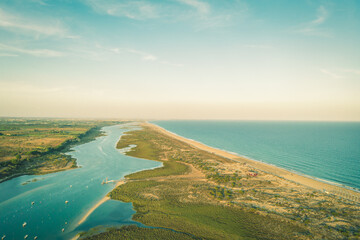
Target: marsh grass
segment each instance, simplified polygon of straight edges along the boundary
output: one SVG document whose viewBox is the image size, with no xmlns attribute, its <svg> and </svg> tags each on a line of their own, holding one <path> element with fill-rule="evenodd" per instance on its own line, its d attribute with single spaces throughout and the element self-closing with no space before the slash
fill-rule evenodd
<svg viewBox="0 0 360 240">
<path fill-rule="evenodd" d="M 120 228 L 111 228 L 104 232 L 94 236 L 90 236 L 86 239 L 93 240 L 100 239 L 104 240 L 125 239 L 130 240 L 149 239 L 149 240 L 158 239 L 161 235 L 161 239 L 178 240 L 188 240 L 199 239 L 195 237 L 184 233 L 176 232 L 172 230 L 167 229 L 153 228 L 144 228 L 138 227 L 134 225 L 130 225 L 128 226 L 124 226 Z M 85 237 L 87 236 L 82 236 Z"/>
<path fill-rule="evenodd" d="M 172 161 L 164 161 L 162 167 L 149 170 L 146 170 L 128 175 L 125 177 L 132 180 L 150 178 L 157 177 L 161 177 L 175 175 L 179 175 L 184 174 L 189 171 L 189 167 L 186 165 L 178 162 Z"/>
</svg>

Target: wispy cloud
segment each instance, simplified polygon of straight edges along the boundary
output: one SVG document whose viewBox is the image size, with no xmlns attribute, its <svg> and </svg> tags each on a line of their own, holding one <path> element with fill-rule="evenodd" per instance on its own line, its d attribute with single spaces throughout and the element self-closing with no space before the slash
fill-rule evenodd
<svg viewBox="0 0 360 240">
<path fill-rule="evenodd" d="M 299 33 L 306 35 L 315 36 L 330 37 L 331 35 L 328 31 L 320 27 L 326 22 L 329 16 L 329 12 L 328 11 L 324 6 L 320 6 L 317 10 L 317 14 L 315 19 L 309 22 L 307 22 L 296 28 L 294 32 Z"/>
<path fill-rule="evenodd" d="M 141 57 L 139 58 L 144 61 L 155 62 L 166 65 L 176 67 L 181 67 L 185 65 L 178 63 L 173 63 L 162 59 L 155 55 L 151 53 L 146 52 L 135 49 L 129 48 L 110 48 L 104 47 L 99 44 L 96 44 L 96 47 L 105 51 L 110 52 L 114 54 L 123 55 L 124 53 L 131 54 Z"/>
<path fill-rule="evenodd" d="M 19 55 L 8 53 L 1 53 L 0 51 L 0 57 L 16 57 Z"/>
<path fill-rule="evenodd" d="M 341 69 L 341 71 L 345 73 L 349 73 L 355 75 L 360 75 L 360 70 L 354 69 Z"/>
<path fill-rule="evenodd" d="M 141 56 L 142 60 L 147 61 L 157 61 L 158 59 L 159 58 L 155 56 L 155 55 L 140 51 L 132 49 L 124 49 L 126 52 L 134 54 Z"/>
<path fill-rule="evenodd" d="M 324 69 L 320 69 L 320 70 L 322 73 L 335 79 L 340 79 L 345 77 L 340 75 L 339 75 L 331 71 Z"/>
<path fill-rule="evenodd" d="M 201 7 L 197 7 L 196 13 L 189 16 L 189 20 L 194 22 L 194 28 L 199 31 L 210 29 L 215 29 L 219 27 L 226 27 L 235 25 L 241 23 L 247 16 L 248 18 L 249 10 L 248 5 L 243 1 L 236 0 L 229 2 L 221 2 L 220 6 L 211 6 L 210 4 L 203 2 L 199 2 L 205 4 Z"/>
<path fill-rule="evenodd" d="M 328 15 L 329 15 L 327 10 L 326 10 L 324 6 L 320 6 L 317 11 L 317 15 L 316 20 L 315 18 L 312 22 L 311 20 L 311 24 L 317 26 L 315 25 L 319 25 L 325 22 L 328 17 Z"/>
<path fill-rule="evenodd" d="M 134 1 L 126 0 L 128 1 L 105 0 L 84 0 L 85 3 L 91 7 L 97 12 L 103 14 L 111 15 L 113 16 L 124 17 L 137 20 L 142 20 L 154 18 L 158 17 L 157 9 L 154 4 L 144 1 Z"/>
<path fill-rule="evenodd" d="M 128 48 L 110 48 L 104 47 L 99 44 L 95 44 L 98 49 L 104 50 L 108 52 L 110 52 L 114 54 L 121 54 L 128 53 L 136 55 L 141 57 L 142 60 L 147 61 L 155 61 L 159 59 L 154 55 L 146 52 Z"/>
<path fill-rule="evenodd" d="M 29 0 L 32 2 L 42 5 L 48 5 L 45 0 Z"/>
<path fill-rule="evenodd" d="M 205 2 L 197 0 L 179 0 L 177 1 L 183 4 L 187 5 L 194 8 L 198 11 L 198 13 L 206 15 L 207 14 L 209 14 L 211 9 L 209 4 Z"/>
<path fill-rule="evenodd" d="M 59 21 L 55 21 L 50 23 L 44 24 L 45 23 L 34 22 L 34 20 L 14 15 L 4 11 L 4 10 L 0 9 L 0 28 L 2 28 L 9 31 L 18 32 L 26 34 L 41 35 L 63 37 L 67 37 L 67 33 L 65 29 L 61 25 Z"/>
<path fill-rule="evenodd" d="M 334 69 L 330 70 L 332 71 L 325 69 L 320 69 L 320 70 L 322 73 L 335 79 L 350 79 L 354 78 L 358 79 L 360 75 L 360 70 L 356 69 L 338 68 Z"/>
<path fill-rule="evenodd" d="M 57 51 L 46 49 L 28 49 L 11 46 L 0 43 L 0 54 L 4 54 L 16 56 L 18 56 L 13 53 L 20 53 L 38 57 L 59 57 L 64 56 L 64 53 Z"/>
<path fill-rule="evenodd" d="M 206 29 L 220 27 L 230 25 L 239 22 L 239 16 L 245 16 L 248 9 L 245 2 L 237 0 L 233 2 L 224 4 L 224 7 L 218 8 L 213 7 L 210 3 L 202 0 L 178 0 L 155 2 L 140 0 L 125 0 L 121 1 L 113 0 L 81 0 L 99 14 L 104 14 L 119 17 L 127 18 L 135 20 L 150 20 L 154 19 L 166 22 L 190 22 L 194 29 L 198 31 Z"/>
<path fill-rule="evenodd" d="M 140 56 L 142 60 L 146 61 L 157 62 L 161 64 L 162 64 L 174 67 L 181 67 L 185 66 L 183 64 L 168 62 L 170 61 L 163 60 L 156 56 L 152 54 L 145 52 L 132 49 L 125 49 L 123 50 L 129 53 L 134 54 L 135 54 Z"/>
</svg>

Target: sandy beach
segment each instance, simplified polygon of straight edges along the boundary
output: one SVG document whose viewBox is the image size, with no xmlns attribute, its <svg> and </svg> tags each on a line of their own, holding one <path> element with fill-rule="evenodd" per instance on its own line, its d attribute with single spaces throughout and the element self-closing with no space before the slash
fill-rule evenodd
<svg viewBox="0 0 360 240">
<path fill-rule="evenodd" d="M 218 149 L 214 148 L 193 140 L 185 138 L 170 132 L 154 124 L 148 123 L 142 123 L 145 125 L 152 128 L 157 130 L 164 134 L 181 141 L 201 150 L 209 152 L 217 155 L 237 162 L 244 163 L 256 169 L 285 179 L 310 188 L 326 192 L 333 194 L 353 200 L 359 201 L 360 197 L 360 193 L 355 191 L 338 186 L 330 184 L 297 174 L 291 172 L 281 168 L 271 165 L 257 161 L 249 159 Z"/>
<path fill-rule="evenodd" d="M 85 215 L 82 217 L 78 223 L 78 225 L 82 224 L 91 214 L 93 212 L 101 205 L 105 202 L 111 199 L 110 198 L 107 194 L 105 197 L 104 197 L 91 208 L 87 211 Z M 115 188 L 125 183 L 125 180 L 121 180 L 117 182 L 114 188 Z"/>
<path fill-rule="evenodd" d="M 103 198 L 98 202 L 90 209 L 89 210 L 80 220 L 78 223 L 78 225 L 82 224 L 90 215 L 95 209 L 105 202 L 111 198 L 107 196 L 106 196 Z"/>
</svg>

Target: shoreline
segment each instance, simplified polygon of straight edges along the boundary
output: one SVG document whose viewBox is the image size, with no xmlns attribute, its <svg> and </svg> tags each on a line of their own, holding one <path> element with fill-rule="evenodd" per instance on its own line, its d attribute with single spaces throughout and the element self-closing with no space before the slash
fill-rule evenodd
<svg viewBox="0 0 360 240">
<path fill-rule="evenodd" d="M 91 208 L 87 211 L 87 212 L 79 221 L 77 225 L 81 225 L 82 223 L 86 221 L 86 220 L 90 215 L 93 212 L 102 204 L 107 201 L 110 200 L 110 196 L 109 198 L 107 195 L 104 197 Z"/>
<path fill-rule="evenodd" d="M 174 138 L 178 140 L 186 143 L 193 147 L 228 159 L 236 162 L 248 164 L 250 166 L 260 171 L 266 172 L 276 176 L 319 191 L 345 198 L 352 200 L 356 199 L 360 199 L 360 192 L 340 186 L 327 183 L 315 179 L 309 176 L 305 176 L 273 165 L 250 159 L 242 156 L 219 149 L 208 146 L 204 144 L 191 139 L 186 138 L 171 132 L 157 125 L 152 123 L 147 122 L 142 124 L 152 128 L 170 137 Z"/>
<path fill-rule="evenodd" d="M 103 126 L 99 125 L 89 129 L 85 132 L 80 134 L 78 137 L 81 140 L 76 141 L 69 139 L 62 142 L 55 150 L 47 151 L 43 153 L 39 156 L 35 156 L 29 159 L 31 162 L 35 162 L 37 165 L 36 161 L 42 161 L 38 159 L 45 158 L 52 154 L 64 154 L 70 157 L 67 164 L 71 161 L 75 162 L 75 167 L 66 165 L 65 167 L 55 168 L 50 170 L 46 170 L 42 169 L 40 165 L 29 169 L 27 168 L 18 170 L 20 171 L 11 175 L 0 178 L 0 183 L 22 176 L 27 175 L 42 175 L 75 169 L 80 167 L 77 162 L 75 158 L 68 154 L 72 152 L 74 147 L 93 141 L 97 138 L 102 136 L 102 128 L 110 125 L 105 125 Z M 43 163 L 47 161 L 42 160 Z"/>
<path fill-rule="evenodd" d="M 83 217 L 78 221 L 77 226 L 81 225 L 82 223 L 86 221 L 89 216 L 101 205 L 107 201 L 111 199 L 110 196 L 108 196 L 111 191 L 116 188 L 121 185 L 126 183 L 126 181 L 124 180 L 118 180 L 116 184 L 112 190 L 107 194 L 99 201 L 89 209 Z"/>
</svg>

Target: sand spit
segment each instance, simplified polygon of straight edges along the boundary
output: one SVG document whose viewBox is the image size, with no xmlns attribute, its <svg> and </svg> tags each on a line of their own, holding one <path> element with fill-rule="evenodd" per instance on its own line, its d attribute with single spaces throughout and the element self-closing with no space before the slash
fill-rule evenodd
<svg viewBox="0 0 360 240">
<path fill-rule="evenodd" d="M 82 217 L 78 223 L 78 225 L 82 224 L 91 214 L 93 212 L 102 204 L 107 201 L 110 200 L 110 197 L 107 195 L 104 197 L 98 202 L 90 209 L 86 212 L 86 214 Z M 117 182 L 114 188 L 114 189 L 119 186 L 125 183 L 125 180 L 121 180 Z"/>
<path fill-rule="evenodd" d="M 78 223 L 78 225 L 82 224 L 90 215 L 91 213 L 95 211 L 95 209 L 99 207 L 99 206 L 111 198 L 108 196 L 106 196 L 103 198 L 98 202 L 90 209 L 89 210 L 80 220 Z"/>
</svg>

